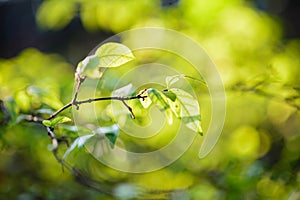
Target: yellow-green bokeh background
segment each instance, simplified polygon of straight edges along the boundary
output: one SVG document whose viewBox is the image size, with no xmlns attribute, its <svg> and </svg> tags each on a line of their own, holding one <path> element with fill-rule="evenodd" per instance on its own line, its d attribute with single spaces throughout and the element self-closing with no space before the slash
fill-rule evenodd
<svg viewBox="0 0 300 200">
<path fill-rule="evenodd" d="M 283 39 L 284 30 L 279 19 L 255 8 L 250 2 L 241 0 L 182 0 L 177 5 L 169 7 L 161 7 L 159 1 L 133 0 L 99 0 L 95 1 L 73 0 L 64 1 L 49 0 L 43 2 L 36 13 L 36 20 L 41 30 L 57 31 L 64 28 L 75 17 L 79 17 L 85 30 L 89 32 L 101 31 L 116 33 L 138 27 L 160 27 L 172 29 L 187 35 L 202 45 L 216 65 L 226 89 L 227 101 L 226 121 L 219 141 L 209 156 L 200 161 L 198 154 L 202 139 L 197 137 L 190 149 L 178 160 L 170 166 L 158 171 L 144 174 L 130 174 L 118 172 L 103 166 L 95 160 L 84 155 L 78 155 L 78 165 L 94 178 L 102 181 L 108 185 L 120 183 L 132 183 L 156 190 L 165 190 L 186 189 L 181 197 L 171 197 L 176 199 L 300 199 L 300 148 L 298 144 L 300 140 L 300 119 L 299 115 L 300 103 L 300 39 Z M 43 127 L 26 123 L 5 129 L 1 126 L 0 198 L 21 199 L 76 199 L 81 197 L 85 199 L 112 199 L 77 184 L 68 173 L 63 171 L 48 149 L 49 140 Z M 33 48 L 26 48 L 14 58 L 0 60 L 0 98 L 7 101 L 11 98 L 19 99 L 19 110 L 27 112 L 41 104 L 38 99 L 31 104 L 22 90 L 32 85 L 46 89 L 54 97 L 53 106 L 60 107 L 60 103 L 67 103 L 72 95 L 74 66 L 68 63 L 62 55 L 45 53 Z M 208 93 L 202 87 L 203 96 L 199 95 L 204 129 L 208 126 L 210 115 L 210 105 Z M 151 145 L 161 146 L 157 140 L 140 143 L 151 149 Z M 114 81 L 118 79 L 118 74 L 109 73 L 107 80 Z M 72 46 L 73 53 L 82 50 Z M 168 140 L 165 135 L 161 141 Z M 50 101 L 46 98 L 42 101 Z"/>
</svg>

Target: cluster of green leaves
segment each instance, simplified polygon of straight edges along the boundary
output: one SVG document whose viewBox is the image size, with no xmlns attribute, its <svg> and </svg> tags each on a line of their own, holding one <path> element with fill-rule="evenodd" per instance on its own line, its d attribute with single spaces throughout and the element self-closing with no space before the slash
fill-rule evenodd
<svg viewBox="0 0 300 200">
<path fill-rule="evenodd" d="M 37 17 L 36 17 L 38 25 L 43 28 L 46 29 L 58 30 L 63 28 L 68 25 L 75 16 L 79 14 L 83 24 L 85 28 L 91 31 L 96 30 L 100 27 L 107 30 L 107 25 L 116 32 L 124 30 L 129 26 L 133 24 L 133 20 L 138 16 L 143 15 L 150 14 L 151 10 L 156 4 L 159 5 L 158 1 L 138 1 L 132 0 L 124 2 L 120 1 L 110 1 L 109 3 L 105 1 L 87 1 L 73 0 L 64 2 L 57 0 L 53 0 L 49 1 L 43 1 L 39 7 L 37 11 Z M 56 15 L 49 15 L 49 11 L 51 13 L 56 13 Z M 122 6 L 122 3 L 126 3 L 126 7 Z M 126 9 L 127 6 L 130 6 L 131 10 Z M 123 20 L 119 20 L 121 17 Z M 109 21 L 111 23 L 106 23 Z"/>
<path fill-rule="evenodd" d="M 140 101 L 144 108 L 149 108 L 149 106 L 153 104 L 158 106 L 161 111 L 164 112 L 166 117 L 169 124 L 173 124 L 173 115 L 182 121 L 187 127 L 196 132 L 202 135 L 203 134 L 202 129 L 200 123 L 201 119 L 200 114 L 200 110 L 198 102 L 192 95 L 178 88 L 170 88 L 162 91 L 152 88 L 141 91 L 141 95 L 147 94 L 148 98 L 144 100 L 140 98 Z M 171 77 L 167 77 L 167 81 L 168 79 Z"/>
<path fill-rule="evenodd" d="M 46 55 L 34 49 L 25 49 L 18 57 L 10 59 L 1 59 L 0 62 L 1 74 L 5 74 L 1 76 L 0 85 L 0 97 L 3 101 L 4 106 L 10 119 L 7 123 L 6 127 L 18 124 L 26 118 L 26 115 L 33 115 L 42 117 L 46 117 L 64 105 L 63 103 L 69 97 L 66 95 L 61 95 L 71 93 L 72 87 L 69 82 L 71 78 L 71 66 L 63 61 L 61 57 L 53 54 Z M 41 66 L 45 66 L 46 70 L 40 70 Z M 62 73 L 57 73 L 58 69 Z M 39 76 L 39 80 L 35 78 Z M 53 77 L 48 75 L 53 75 Z"/>
<path fill-rule="evenodd" d="M 39 87 L 36 73 L 32 78 L 35 82 L 27 82 L 22 87 L 12 94 L 12 98 L 7 98 L 0 104 L 0 118 L 1 124 L 7 127 L 7 123 L 11 124 L 10 129 L 23 129 L 27 125 L 21 122 L 28 121 L 35 122 L 48 128 L 38 132 L 46 133 L 46 129 L 52 140 L 54 135 L 58 140 L 53 143 L 48 149 L 58 151 L 60 156 L 62 151 L 62 158 L 65 163 L 70 154 L 77 155 L 84 152 L 87 148 L 90 154 L 101 147 L 113 149 L 120 134 L 120 129 L 115 121 L 102 127 L 95 123 L 92 129 L 90 125 L 74 125 L 73 120 L 69 112 L 63 112 L 62 108 L 69 104 L 62 103 L 70 101 L 70 95 L 65 95 L 67 93 L 71 94 L 71 87 L 64 85 L 69 84 L 71 77 L 67 76 L 66 79 L 59 73 L 57 73 L 58 69 L 54 67 L 55 69 L 49 69 L 52 75 L 58 74 L 54 80 L 50 77 L 41 75 L 43 81 Z M 174 116 L 184 123 L 188 128 L 202 135 L 202 129 L 200 123 L 200 108 L 198 102 L 195 97 L 181 89 L 173 87 L 176 82 L 185 77 L 184 75 L 176 75 L 174 76 L 166 77 L 166 85 L 164 90 L 160 90 L 153 88 L 147 88 L 141 91 L 132 91 L 132 84 L 115 90 L 111 92 L 111 97 L 124 98 L 129 102 L 122 105 L 127 111 L 122 114 L 141 115 L 145 116 L 139 119 L 144 120 L 151 106 L 156 106 L 164 113 L 168 123 L 170 124 L 174 123 Z M 75 76 L 86 79 L 101 79 L 105 69 L 118 67 L 127 63 L 135 58 L 133 54 L 129 48 L 119 43 L 106 43 L 98 48 L 94 54 L 88 56 L 79 63 L 75 72 Z M 40 145 L 34 145 L 38 142 L 30 136 L 27 141 L 33 140 L 33 149 L 40 148 Z M 71 146 L 60 145 L 59 141 L 72 141 Z M 48 65 L 54 65 L 60 67 L 61 65 L 52 63 L 54 60 L 59 63 L 59 61 L 52 58 Z M 61 82 L 55 83 L 55 80 L 60 78 L 65 81 L 63 85 Z M 81 99 L 75 99 L 75 104 L 72 105 L 80 104 Z M 141 97 L 134 100 L 130 100 L 131 97 Z M 26 137 L 30 134 L 25 131 Z M 44 56 L 41 60 L 47 60 Z M 39 65 L 34 68 L 38 69 Z M 91 155 L 84 154 L 88 157 Z M 16 64 L 12 62 L 8 64 Z M 53 117 L 54 113 L 58 113 Z M 77 161 L 76 165 L 80 165 Z M 35 73 L 39 72 L 36 69 Z M 52 74 L 51 70 L 54 70 Z"/>
<path fill-rule="evenodd" d="M 100 72 L 101 69 L 106 68 L 117 67 L 122 65 L 134 59 L 133 55 L 129 48 L 121 44 L 115 43 L 106 43 L 97 49 L 95 54 L 88 56 L 78 64 L 75 75 L 75 77 L 78 76 L 82 78 L 101 78 L 102 74 Z M 111 147 L 113 147 L 115 143 L 119 131 L 117 126 L 113 126 L 109 127 L 102 127 L 95 130 L 94 132 L 87 135 L 81 136 L 76 139 L 68 150 L 65 154 L 64 159 L 76 147 L 80 148 L 88 141 L 92 140 L 96 137 L 96 133 L 105 135 L 109 140 Z M 67 116 L 57 116 L 53 117 L 49 116 L 51 117 L 42 121 L 43 125 L 51 128 L 55 128 L 61 124 L 73 121 Z M 63 105 L 59 105 L 56 109 L 63 107 Z M 45 113 L 47 114 L 52 114 L 55 111 L 50 112 Z M 41 94 L 43 92 L 35 92 Z M 55 99 L 52 101 L 55 102 Z"/>
<path fill-rule="evenodd" d="M 55 126 L 59 124 L 68 122 L 72 121 L 71 119 L 65 116 L 58 116 L 51 120 L 44 120 L 42 121 L 43 125 L 47 126 L 48 127 L 54 128 Z"/>
<path fill-rule="evenodd" d="M 178 88 L 172 88 L 173 84 L 182 78 L 186 77 L 183 75 L 176 75 L 174 76 L 166 77 L 166 89 L 162 91 L 152 88 L 145 89 L 136 94 L 136 97 L 140 99 L 140 104 L 146 109 L 150 108 L 153 105 L 158 106 L 160 110 L 164 113 L 169 124 L 173 124 L 173 115 L 179 119 L 190 129 L 202 135 L 200 111 L 198 101 L 190 94 Z M 129 62 L 135 58 L 130 49 L 122 44 L 116 43 L 106 43 L 99 47 L 94 54 L 88 56 L 79 63 L 76 70 L 75 77 L 84 80 L 87 78 L 98 79 L 102 78 L 102 74 L 106 68 L 113 68 L 121 66 Z M 63 157 L 65 159 L 73 150 L 81 148 L 92 143 L 95 145 L 102 145 L 96 141 L 107 138 L 111 148 L 113 148 L 119 134 L 119 129 L 116 123 L 109 126 L 104 126 L 96 128 L 92 131 L 86 131 L 74 140 L 73 143 L 65 153 Z M 130 94 L 127 93 L 132 86 L 130 83 L 130 85 L 123 87 L 112 92 L 112 95 L 119 95 L 110 97 L 113 98 L 118 98 L 115 100 L 121 100 L 134 118 L 135 107 L 130 107 L 125 102 L 131 96 L 123 97 Z M 42 121 L 43 125 L 54 129 L 61 124 L 73 121 L 68 116 L 60 115 L 60 110 L 53 118 L 50 114 L 49 118 Z M 72 104 L 77 105 L 83 103 L 90 103 L 96 99 L 85 102 L 77 101 L 76 98 Z M 77 82 L 78 86 L 78 91 L 75 92 L 80 94 L 80 87 L 82 82 Z"/>
</svg>

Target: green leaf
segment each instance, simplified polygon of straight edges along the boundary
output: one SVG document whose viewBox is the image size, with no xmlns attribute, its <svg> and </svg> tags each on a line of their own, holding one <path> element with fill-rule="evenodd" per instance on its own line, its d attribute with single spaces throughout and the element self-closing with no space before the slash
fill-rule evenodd
<svg viewBox="0 0 300 200">
<path fill-rule="evenodd" d="M 76 71 L 79 75 L 83 76 L 87 76 L 90 78 L 100 78 L 102 74 L 102 73 L 99 68 L 103 68 L 118 67 L 134 59 L 135 58 L 130 49 L 124 45 L 117 43 L 110 42 L 103 45 L 99 47 L 94 55 L 87 56 L 87 57 L 78 64 Z"/>
<path fill-rule="evenodd" d="M 172 92 L 168 90 L 164 90 L 163 93 L 166 97 L 167 97 L 172 101 L 174 102 L 176 99 L 176 95 Z"/>
<path fill-rule="evenodd" d="M 95 134 L 105 135 L 105 136 L 109 141 L 111 148 L 114 148 L 115 143 L 117 138 L 119 134 L 119 129 L 118 125 L 114 124 L 115 125 L 105 127 L 101 127 L 95 130 L 94 131 Z"/>
<path fill-rule="evenodd" d="M 0 98 L 0 125 L 5 125 L 11 120 L 11 116 L 10 116 L 9 112 L 4 104 L 4 103 Z"/>
<path fill-rule="evenodd" d="M 93 134 L 88 134 L 90 135 L 79 136 L 72 144 L 67 150 L 64 155 L 63 158 L 64 161 L 70 153 L 77 147 L 79 148 L 79 149 L 83 147 L 86 142 L 92 137 L 95 135 Z"/>
<path fill-rule="evenodd" d="M 78 64 L 76 71 L 79 75 L 83 76 L 87 76 L 91 78 L 99 78 L 101 77 L 101 73 L 99 69 L 100 67 L 100 58 L 96 55 L 90 55 L 92 56 L 88 56 L 82 61 Z"/>
<path fill-rule="evenodd" d="M 37 23 L 39 26 L 45 29 L 50 29 L 57 30 L 61 29 L 67 25 L 72 19 L 76 14 L 77 6 L 75 1 L 64 1 L 53 0 L 49 1 L 43 1 L 38 9 L 36 17 Z"/>
<path fill-rule="evenodd" d="M 181 109 L 180 103 L 177 98 L 173 101 L 172 100 L 168 98 L 167 101 L 172 111 L 177 118 L 178 118 L 180 117 Z"/>
<path fill-rule="evenodd" d="M 170 108 L 168 99 L 161 91 L 151 88 L 150 88 L 141 93 L 141 94 L 146 93 L 148 97 L 143 100 L 141 98 L 140 101 L 144 108 L 148 108 L 151 104 L 154 104 L 158 106 L 162 112 L 164 112 L 165 115 L 169 124 L 172 124 L 173 120 L 172 110 Z"/>
<path fill-rule="evenodd" d="M 114 196 L 118 199 L 138 199 L 138 198 L 140 195 L 140 188 L 138 186 L 131 184 L 127 184 L 127 183 L 125 184 L 118 184 L 113 191 L 114 192 Z"/>
<path fill-rule="evenodd" d="M 63 132 L 64 134 L 65 135 L 70 138 L 76 138 L 78 137 L 78 133 L 80 133 L 80 135 L 88 135 L 92 133 L 93 132 L 89 129 L 83 126 L 73 125 L 65 124 L 61 124 L 58 128 L 59 132 Z"/>
<path fill-rule="evenodd" d="M 120 96 L 120 97 L 124 96 L 128 96 L 134 92 L 133 85 L 131 84 L 129 84 L 127 85 L 117 89 L 112 92 L 112 96 Z"/>
<path fill-rule="evenodd" d="M 51 127 L 52 125 L 51 121 L 49 120 L 44 120 L 42 121 L 43 125 L 44 125 L 48 127 Z"/>
<path fill-rule="evenodd" d="M 79 131 L 81 132 L 83 127 L 79 127 L 75 125 L 71 125 L 63 124 L 58 128 L 64 132 L 74 133 L 78 133 Z M 88 128 L 83 128 L 86 129 Z"/>
<path fill-rule="evenodd" d="M 144 108 L 148 108 L 152 103 L 152 100 L 148 97 L 148 93 L 147 91 L 149 90 L 145 89 L 139 92 L 140 97 L 141 96 L 147 96 L 147 98 L 139 99 L 141 104 Z"/>
<path fill-rule="evenodd" d="M 184 78 L 186 76 L 183 74 L 178 74 L 180 75 L 168 76 L 166 77 L 165 82 L 166 80 L 166 85 L 168 89 L 172 86 L 171 85 L 175 84 L 176 82 L 180 80 L 180 78 Z"/>
<path fill-rule="evenodd" d="M 22 111 L 26 113 L 28 113 L 30 111 L 31 107 L 31 102 L 32 104 L 30 96 L 28 95 L 26 91 L 22 90 L 21 90 L 19 91 L 15 94 L 15 102 L 20 109 Z"/>
<path fill-rule="evenodd" d="M 63 123 L 64 123 L 72 121 L 70 118 L 63 116 L 58 116 L 51 120 L 43 120 L 42 124 L 49 127 L 53 127 L 58 124 Z"/>
<path fill-rule="evenodd" d="M 39 110 L 35 110 L 34 113 L 37 114 L 46 114 L 50 115 L 53 114 L 54 111 L 51 109 L 37 109 Z"/>
<path fill-rule="evenodd" d="M 26 88 L 26 91 L 28 95 L 33 96 L 43 96 L 44 94 L 46 92 L 42 90 L 42 89 L 35 86 L 30 86 Z"/>
<path fill-rule="evenodd" d="M 13 124 L 17 123 L 16 120 L 18 116 L 19 112 L 18 110 L 19 110 L 17 105 L 14 99 L 10 98 L 7 99 L 6 98 L 4 102 L 3 103 L 1 99 L 0 101 L 2 102 L 1 108 L 2 106 L 1 111 L 9 124 Z"/>
<path fill-rule="evenodd" d="M 63 116 L 57 116 L 59 117 L 55 117 L 51 122 L 53 127 L 54 126 L 58 124 L 63 123 L 64 123 L 72 121 L 70 118 Z"/>
<path fill-rule="evenodd" d="M 196 132 L 202 135 L 203 134 L 201 124 L 200 108 L 197 100 L 190 94 L 180 89 L 176 88 L 173 88 L 169 90 L 175 94 L 180 105 L 180 110 L 179 117 L 178 117 L 187 127 Z"/>
<path fill-rule="evenodd" d="M 70 153 L 77 148 L 80 149 L 85 145 L 88 147 L 93 147 L 93 149 L 95 149 L 97 145 L 102 145 L 104 144 L 98 141 L 104 141 L 103 139 L 106 137 L 109 141 L 110 147 L 113 148 L 115 144 L 117 138 L 119 134 L 119 129 L 117 125 L 115 123 L 114 125 L 105 127 L 101 127 L 93 131 L 93 134 L 89 134 L 81 136 L 80 136 L 74 140 L 74 141 L 72 144 L 65 153 L 63 157 L 63 160 L 65 160 Z"/>
<path fill-rule="evenodd" d="M 96 55 L 100 58 L 100 64 L 99 62 L 100 67 L 104 67 L 108 68 L 113 67 L 118 67 L 134 59 L 136 59 L 135 58 L 130 49 L 124 45 L 118 43 L 110 42 L 111 43 L 107 43 L 98 48 L 95 54 Z"/>
<path fill-rule="evenodd" d="M 15 121 L 15 124 L 17 124 L 23 121 L 24 119 L 25 121 L 28 117 L 28 115 L 24 114 L 19 114 Z"/>
<path fill-rule="evenodd" d="M 61 108 L 63 105 L 58 96 L 58 92 L 54 90 L 56 89 L 51 87 L 45 88 L 41 88 L 34 86 L 30 85 L 32 86 L 27 87 L 26 92 L 27 95 L 31 98 L 31 102 L 36 104 L 40 104 L 42 103 L 46 104 L 55 110 Z"/>
<path fill-rule="evenodd" d="M 198 78 L 196 78 L 182 74 L 178 74 L 178 75 L 171 76 L 167 76 L 165 80 L 166 82 L 166 86 L 168 90 L 173 84 L 174 84 L 181 79 L 190 79 L 194 81 L 200 82 L 202 85 L 207 86 L 205 82 L 202 77 Z"/>
</svg>

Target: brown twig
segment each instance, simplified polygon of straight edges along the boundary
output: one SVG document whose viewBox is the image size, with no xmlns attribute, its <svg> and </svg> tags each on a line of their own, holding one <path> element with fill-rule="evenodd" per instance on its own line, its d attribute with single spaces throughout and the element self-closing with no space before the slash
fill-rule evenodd
<svg viewBox="0 0 300 200">
<path fill-rule="evenodd" d="M 131 107 L 123 100 L 122 101 L 123 105 L 128 109 L 131 115 L 132 119 L 135 119 L 135 116 Z"/>
<path fill-rule="evenodd" d="M 148 96 L 143 96 L 138 94 L 138 95 L 130 97 L 105 97 L 93 98 L 79 101 L 71 102 L 67 104 L 52 114 L 48 119 L 49 120 L 53 119 L 54 118 L 63 111 L 70 107 L 74 105 L 76 107 L 82 104 L 95 102 L 99 101 L 112 100 L 124 101 L 136 99 L 144 99 Z M 128 108 L 129 106 L 127 105 L 126 107 Z M 131 113 L 130 109 L 129 110 Z"/>
<path fill-rule="evenodd" d="M 55 152 L 56 152 L 56 151 L 58 147 L 58 141 L 55 134 L 54 133 L 52 128 L 46 126 L 47 132 L 48 132 L 48 136 L 49 136 L 52 142 L 52 151 Z"/>
<path fill-rule="evenodd" d="M 75 75 L 75 79 L 76 85 L 75 92 L 74 96 L 72 100 L 73 105 L 75 105 L 77 110 L 79 109 L 79 108 L 78 104 L 75 104 L 77 100 L 78 94 L 82 83 L 85 81 L 86 77 L 87 76 L 81 77 L 76 71 Z"/>
</svg>

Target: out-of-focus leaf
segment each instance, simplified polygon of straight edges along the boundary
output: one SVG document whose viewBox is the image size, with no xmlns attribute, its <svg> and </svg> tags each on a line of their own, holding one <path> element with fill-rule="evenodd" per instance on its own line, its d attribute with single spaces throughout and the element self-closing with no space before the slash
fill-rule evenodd
<svg viewBox="0 0 300 200">
<path fill-rule="evenodd" d="M 71 153 L 77 146 L 79 150 L 81 148 L 85 145 L 89 145 L 87 146 L 94 145 L 99 145 L 103 144 L 96 141 L 101 140 L 102 140 L 106 137 L 109 141 L 111 149 L 112 148 L 114 147 L 116 140 L 119 134 L 119 129 L 117 125 L 115 123 L 114 125 L 105 127 L 101 127 L 93 131 L 93 134 L 88 134 L 83 136 L 79 136 L 72 144 L 65 153 L 63 157 L 64 161 L 70 153 Z"/>
<path fill-rule="evenodd" d="M 78 130 L 82 130 L 77 126 L 73 125 L 62 124 L 64 125 L 62 125 L 59 127 L 62 131 L 67 132 L 77 133 L 80 131 Z"/>
<path fill-rule="evenodd" d="M 121 184 L 117 185 L 113 192 L 115 197 L 117 197 L 119 199 L 136 199 L 138 197 L 140 190 L 141 189 L 137 186 L 130 184 Z"/>
<path fill-rule="evenodd" d="M 31 100 L 29 96 L 26 92 L 27 91 L 22 90 L 20 91 L 18 91 L 15 95 L 15 102 L 20 109 L 22 111 L 26 113 L 30 111 L 31 107 Z"/>
<path fill-rule="evenodd" d="M 51 109 L 37 109 L 39 110 L 35 110 L 34 113 L 39 114 L 46 114 L 50 115 L 53 114 L 54 111 Z"/>
<path fill-rule="evenodd" d="M 28 95 L 34 96 L 33 95 L 37 96 L 41 96 L 44 95 L 45 92 L 40 88 L 34 86 L 31 86 L 27 87 L 26 91 Z"/>
<path fill-rule="evenodd" d="M 179 118 L 187 127 L 196 132 L 202 135 L 203 133 L 202 129 L 201 124 L 200 108 L 197 100 L 190 94 L 180 89 L 176 88 L 173 88 L 169 90 L 175 94 L 180 105 L 180 113 Z"/>
<path fill-rule="evenodd" d="M 39 8 L 37 14 L 37 21 L 40 27 L 47 29 L 52 29 L 56 30 L 60 29 L 64 27 L 69 23 L 76 13 L 76 2 L 72 1 L 71 1 L 70 1 L 48 0 L 50 1 L 43 1 L 43 2 Z"/>
<path fill-rule="evenodd" d="M 8 123 L 11 118 L 10 114 L 5 105 L 4 104 L 4 103 L 1 99 L 0 101 L 0 125 L 6 125 Z"/>
<path fill-rule="evenodd" d="M 134 90 L 133 89 L 133 85 L 131 84 L 129 84 L 125 86 L 115 90 L 112 92 L 112 96 L 118 96 L 122 97 L 123 96 L 127 96 L 131 94 Z"/>
<path fill-rule="evenodd" d="M 45 126 L 52 127 L 53 127 L 58 124 L 63 123 L 69 122 L 72 121 L 70 118 L 63 116 L 58 116 L 51 120 L 43 120 L 43 122 L 42 122 Z"/>
<path fill-rule="evenodd" d="M 63 158 L 64 161 L 70 153 L 77 147 L 80 149 L 81 148 L 82 148 L 87 141 L 89 139 L 95 135 L 93 134 L 88 134 L 90 135 L 86 135 L 78 137 L 67 150 L 64 155 Z"/>
<path fill-rule="evenodd" d="M 47 105 L 54 109 L 58 109 L 62 107 L 63 105 L 58 96 L 59 95 L 57 91 L 53 88 L 42 88 L 31 85 L 32 86 L 27 87 L 26 92 L 26 93 L 30 98 L 31 102 L 31 106 L 36 107 L 40 107 L 42 103 Z"/>
<path fill-rule="evenodd" d="M 51 107 L 51 108 L 58 109 L 62 107 L 63 105 L 63 104 L 60 100 L 56 95 L 46 94 L 48 95 L 43 96 L 42 99 L 42 103 L 43 103 Z"/>
<path fill-rule="evenodd" d="M 200 82 L 202 85 L 207 86 L 206 83 L 202 77 L 198 78 L 193 77 L 182 74 L 178 74 L 178 75 L 171 76 L 167 76 L 165 80 L 166 82 L 166 86 L 168 90 L 170 87 L 181 79 L 190 79 L 194 81 Z"/>
<path fill-rule="evenodd" d="M 18 115 L 15 121 L 15 124 L 17 124 L 21 122 L 22 122 L 22 121 L 27 119 L 28 115 L 23 114 L 19 114 L 21 115 Z"/>
<path fill-rule="evenodd" d="M 51 121 L 49 120 L 44 120 L 42 121 L 43 125 L 44 125 L 48 127 L 51 127 L 52 125 Z"/>
<path fill-rule="evenodd" d="M 124 45 L 118 43 L 110 42 L 111 43 L 107 43 L 98 48 L 95 54 L 96 55 L 99 57 L 100 57 L 100 61 L 99 65 L 102 67 L 118 67 L 134 59 L 135 58 L 130 49 Z"/>
<path fill-rule="evenodd" d="M 86 135 L 91 134 L 91 130 L 83 126 L 75 125 L 63 124 L 59 124 L 61 125 L 57 128 L 60 130 L 58 131 L 63 133 L 69 137 L 73 138 L 77 138 L 79 133 L 81 134 L 79 135 Z"/>
<path fill-rule="evenodd" d="M 119 134 L 119 129 L 118 125 L 114 124 L 115 125 L 105 127 L 101 127 L 95 130 L 94 131 L 95 135 L 96 134 L 104 135 L 109 141 L 111 148 L 114 148 L 115 143 L 117 138 Z"/>
<path fill-rule="evenodd" d="M 3 103 L 1 110 L 2 108 L 2 113 L 4 118 L 4 122 L 12 125 L 16 123 L 19 112 L 19 109 L 14 99 L 10 98 L 3 100 Z"/>
<path fill-rule="evenodd" d="M 63 123 L 73 121 L 69 118 L 64 116 L 57 116 L 59 117 L 55 117 L 52 121 L 52 126 L 54 126 L 60 123 Z"/>
<path fill-rule="evenodd" d="M 169 76 L 165 77 L 167 78 L 165 79 L 167 88 L 169 88 L 175 83 L 181 79 L 179 78 L 183 78 L 186 76 L 183 74 L 178 74 L 180 75 Z"/>
</svg>

